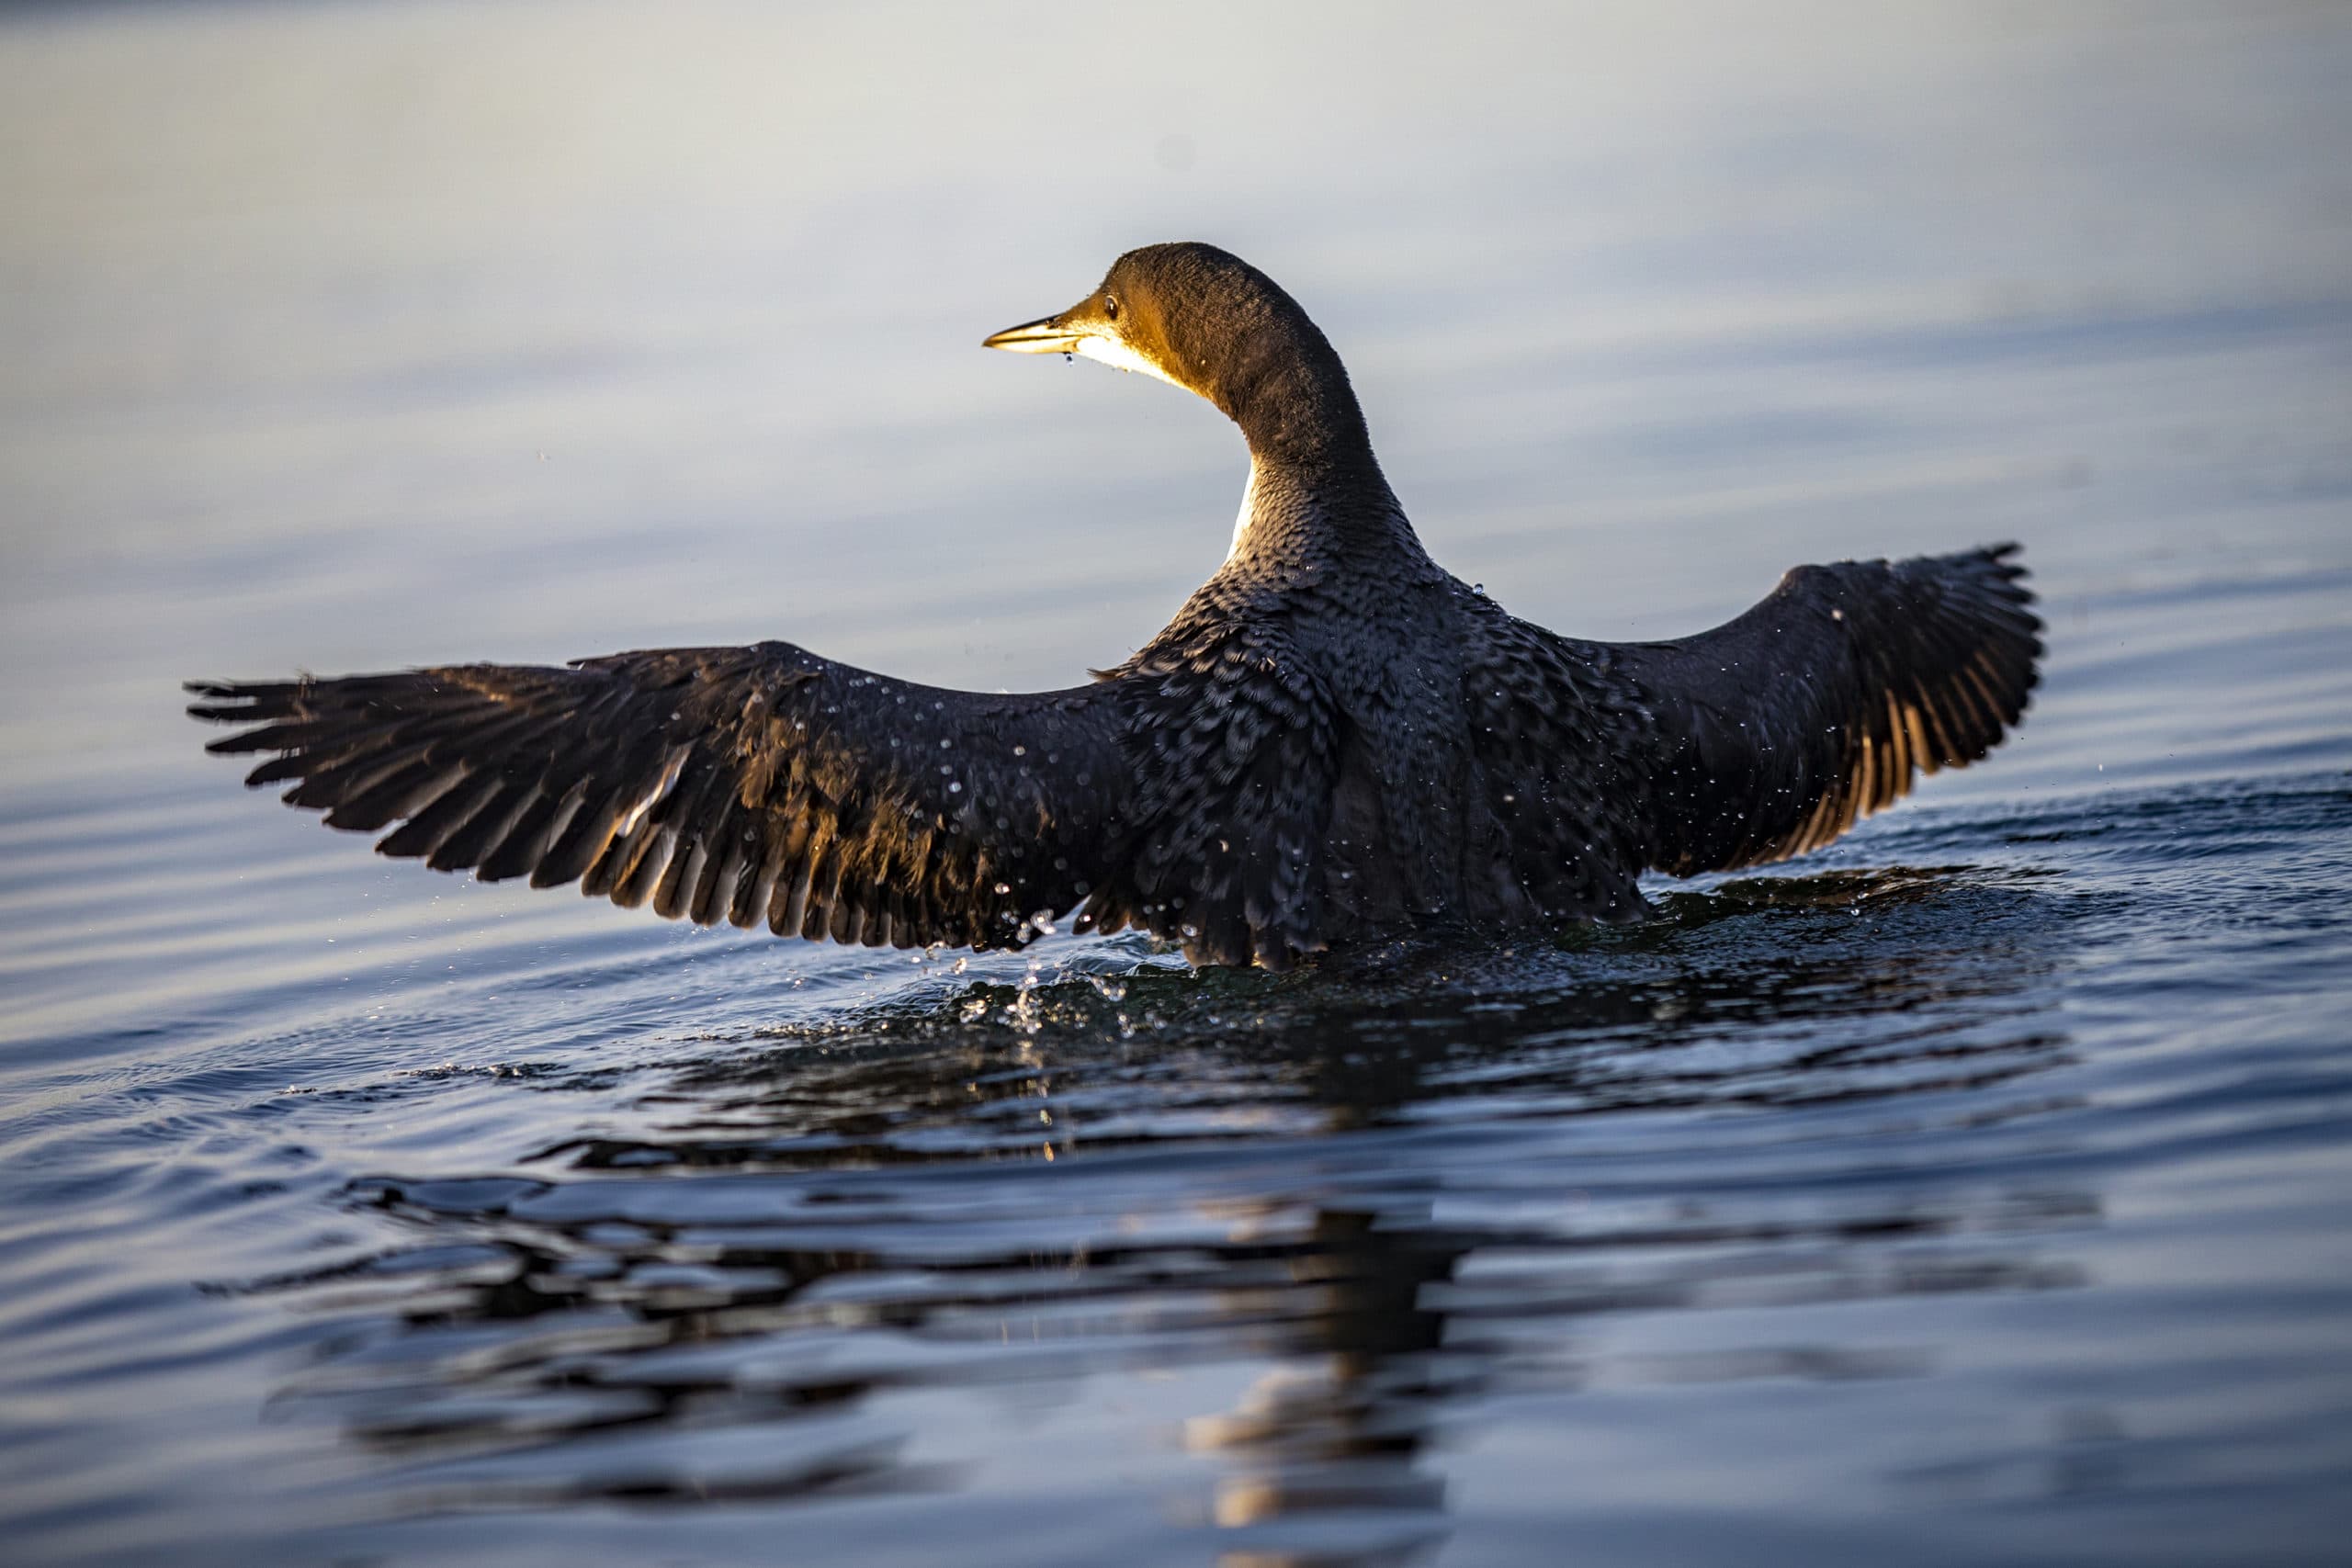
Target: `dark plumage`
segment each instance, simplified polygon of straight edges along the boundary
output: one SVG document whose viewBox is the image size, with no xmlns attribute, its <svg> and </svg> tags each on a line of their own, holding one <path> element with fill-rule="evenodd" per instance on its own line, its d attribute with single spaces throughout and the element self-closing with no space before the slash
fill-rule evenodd
<svg viewBox="0 0 2352 1568">
<path fill-rule="evenodd" d="M 1163 377 L 1216 402 L 1249 438 L 1253 468 L 1231 557 L 1146 649 L 1089 686 L 996 697 L 918 686 L 837 665 L 788 644 L 616 654 L 560 669 L 468 665 L 330 680 L 195 683 L 194 716 L 246 726 L 209 749 L 271 754 L 248 777 L 351 829 L 393 829 L 378 848 L 492 880 L 524 875 L 663 913 L 848 942 L 1018 947 L 1075 907 L 1080 929 L 1142 928 L 1181 943 L 1194 963 L 1283 964 L 1333 942 L 1442 920 L 1634 919 L 1648 910 L 1635 878 L 1755 864 L 1816 848 L 1909 791 L 1917 773 L 1979 760 L 2022 715 L 2041 649 L 2014 546 L 1932 558 L 1799 568 L 1747 615 L 1690 639 L 1629 646 L 1576 641 L 1512 617 L 1427 558 L 1383 478 L 1340 360 L 1295 301 L 1252 267 L 1210 246 L 1175 243 L 1128 253 L 1081 305 L 988 340 L 1019 351 L 1079 353 Z"/>
</svg>

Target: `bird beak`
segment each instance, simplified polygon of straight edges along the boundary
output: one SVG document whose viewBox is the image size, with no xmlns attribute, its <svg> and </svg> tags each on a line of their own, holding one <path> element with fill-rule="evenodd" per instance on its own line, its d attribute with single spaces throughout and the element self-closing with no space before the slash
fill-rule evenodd
<svg viewBox="0 0 2352 1568">
<path fill-rule="evenodd" d="M 994 333 L 984 339 L 982 346 L 1025 354 L 1074 353 L 1086 334 L 1081 330 L 1063 324 L 1062 316 L 1053 316 L 1021 324 Z"/>
</svg>

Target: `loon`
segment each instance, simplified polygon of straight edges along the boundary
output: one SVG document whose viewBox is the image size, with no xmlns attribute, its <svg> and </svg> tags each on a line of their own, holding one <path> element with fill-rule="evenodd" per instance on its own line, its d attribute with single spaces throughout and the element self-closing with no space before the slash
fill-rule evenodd
<svg viewBox="0 0 2352 1568">
<path fill-rule="evenodd" d="M 2016 544 L 1933 558 L 1798 567 L 1746 615 L 1693 637 L 1628 645 L 1573 640 L 1516 617 L 1431 561 L 1384 477 L 1342 361 L 1304 310 L 1267 276 L 1221 249 L 1186 242 L 1130 251 L 1076 307 L 988 336 L 986 347 L 1082 356 L 1159 378 L 1212 401 L 1246 436 L 1251 468 L 1229 557 L 1147 646 L 1084 686 L 997 695 L 922 686 L 832 662 L 789 643 L 627 652 L 551 667 L 458 664 L 334 679 L 189 682 L 195 717 L 244 726 L 208 750 L 268 755 L 247 777 L 345 829 L 392 829 L 377 849 L 492 881 L 520 876 L 678 917 L 872 946 L 1020 948 L 1075 909 L 1074 931 L 1142 930 L 1179 946 L 1194 964 L 1283 967 L 1331 946 L 1449 922 L 1634 921 L 1652 912 L 1636 879 L 1751 866 L 1815 850 L 1909 792 L 1917 775 L 1981 760 L 2023 716 L 2042 649 Z"/>
</svg>

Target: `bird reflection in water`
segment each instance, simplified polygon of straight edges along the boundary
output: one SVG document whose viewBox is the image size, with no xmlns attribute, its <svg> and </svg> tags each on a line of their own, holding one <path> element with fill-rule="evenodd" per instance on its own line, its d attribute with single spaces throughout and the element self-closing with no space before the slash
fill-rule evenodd
<svg viewBox="0 0 2352 1568">
<path fill-rule="evenodd" d="M 477 1180 L 377 1179 L 354 1189 L 355 1207 L 388 1216 L 405 1242 L 304 1279 L 277 1280 L 345 1331 L 288 1403 L 324 1402 L 356 1442 L 398 1462 L 399 1506 L 411 1510 L 829 1497 L 970 1485 L 989 1454 L 911 1461 L 906 1441 L 948 1402 L 1023 1384 L 1099 1393 L 1125 1377 L 1263 1364 L 1246 1393 L 1182 1421 L 1182 1451 L 1219 1467 L 1199 1512 L 1227 1567 L 1412 1562 L 1446 1534 L 1440 1424 L 1474 1419 L 1487 1392 L 1608 1381 L 1926 1374 L 1933 1356 L 1868 1359 L 1798 1340 L 1595 1365 L 1578 1326 L 1634 1314 L 2065 1286 L 2073 1275 L 2035 1240 L 2097 1221 L 2095 1193 L 1986 1187 L 1977 1172 L 1936 1172 L 1938 1126 L 1984 1126 L 2052 1109 L 2022 1081 L 2064 1055 L 2064 1039 L 2014 998 L 2064 952 L 2079 908 L 2030 878 L 1903 871 L 1758 880 L 1674 903 L 1658 925 L 1534 945 L 1401 949 L 1354 973 L 1197 976 L 1143 964 L 1110 988 L 1075 977 L 1016 998 L 979 986 L 668 1067 L 634 1101 L 653 1131 L 582 1136 Z M 1838 1183 L 1791 1176 L 1792 1146 L 1816 1164 L 1841 1146 L 1736 1107 L 1866 1110 L 1856 1148 L 1894 1125 L 1909 1163 L 1897 1180 L 1869 1153 Z"/>
<path fill-rule="evenodd" d="M 1472 1392 L 1483 1375 L 1472 1359 L 1445 1356 L 1445 1317 L 1425 1300 L 1424 1285 L 1447 1279 L 1473 1243 L 1450 1240 L 1428 1225 L 1426 1207 L 1418 1214 L 1326 1209 L 1315 1213 L 1306 1251 L 1292 1263 L 1295 1322 L 1280 1337 L 1283 1360 L 1229 1413 L 1194 1417 L 1183 1428 L 1188 1449 L 1226 1458 L 1232 1467 L 1216 1485 L 1213 1518 L 1221 1530 L 1244 1531 L 1290 1517 L 1346 1515 L 1345 1545 L 1330 1540 L 1328 1524 L 1312 1551 L 1248 1546 L 1221 1553 L 1221 1568 L 1305 1568 L 1339 1560 L 1367 1564 L 1409 1562 L 1442 1541 L 1444 1481 L 1419 1467 L 1443 1401 Z"/>
</svg>

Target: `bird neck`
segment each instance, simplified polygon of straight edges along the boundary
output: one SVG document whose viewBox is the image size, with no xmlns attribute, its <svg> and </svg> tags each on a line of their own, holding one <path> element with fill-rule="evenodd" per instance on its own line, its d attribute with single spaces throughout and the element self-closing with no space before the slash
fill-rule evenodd
<svg viewBox="0 0 2352 1568">
<path fill-rule="evenodd" d="M 1228 555 L 1228 564 L 1263 567 L 1282 581 L 1300 581 L 1299 573 L 1361 569 L 1381 571 L 1431 570 L 1374 454 L 1366 423 L 1341 359 L 1319 329 L 1285 296 L 1272 290 L 1238 311 L 1242 321 L 1221 333 L 1214 350 L 1196 355 L 1177 352 L 1173 361 L 1192 373 L 1171 378 L 1207 397 L 1242 430 L 1253 464 Z"/>
<path fill-rule="evenodd" d="M 1364 419 L 1341 361 L 1318 329 L 1295 309 L 1288 320 L 1278 317 L 1262 330 L 1241 333 L 1230 344 L 1200 389 L 1242 429 L 1256 466 L 1343 468 L 1353 465 L 1377 471 Z"/>
<path fill-rule="evenodd" d="M 1427 564 L 1428 558 L 1367 446 L 1359 460 L 1342 463 L 1272 460 L 1253 450 L 1251 470 L 1238 516 L 1227 562 L 1272 570 L 1288 580 L 1294 573 L 1404 562 Z"/>
</svg>

